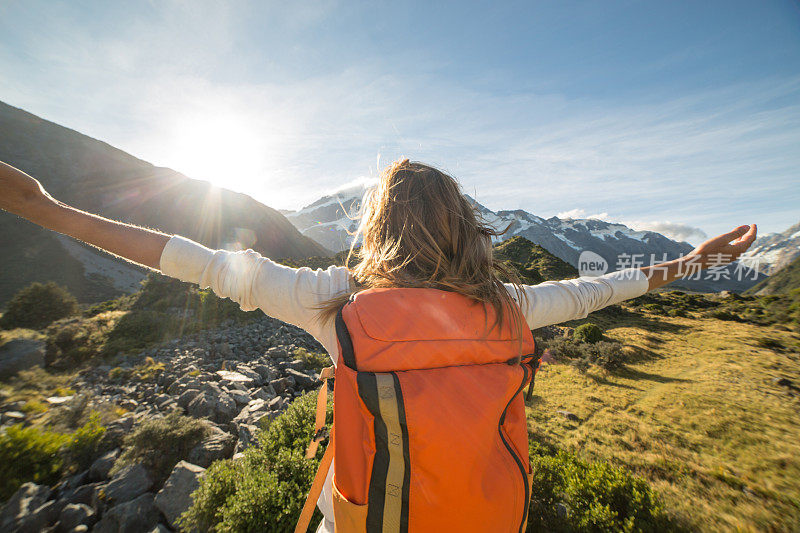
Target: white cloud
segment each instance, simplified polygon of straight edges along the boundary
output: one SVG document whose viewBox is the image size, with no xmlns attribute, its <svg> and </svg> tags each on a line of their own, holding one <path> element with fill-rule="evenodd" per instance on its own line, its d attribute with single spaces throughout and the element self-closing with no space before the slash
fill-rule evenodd
<svg viewBox="0 0 800 533">
<path fill-rule="evenodd" d="M 704 240 L 708 235 L 702 229 L 683 223 L 676 223 L 668 221 L 631 221 L 624 224 L 635 230 L 648 231 L 653 231 L 664 235 L 674 240 L 680 241 L 695 242 Z"/>
<path fill-rule="evenodd" d="M 598 214 L 586 215 L 586 211 L 584 209 L 576 208 L 568 211 L 559 212 L 556 216 L 561 219 L 590 219 L 607 220 L 609 216 L 607 212 L 599 213 Z"/>
</svg>

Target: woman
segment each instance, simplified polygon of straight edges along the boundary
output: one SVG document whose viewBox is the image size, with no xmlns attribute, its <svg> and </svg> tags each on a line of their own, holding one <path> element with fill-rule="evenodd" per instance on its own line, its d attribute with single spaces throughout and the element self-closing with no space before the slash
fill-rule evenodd
<svg viewBox="0 0 800 533">
<path fill-rule="evenodd" d="M 219 295 L 237 301 L 245 311 L 259 308 L 269 315 L 305 329 L 325 347 L 336 365 L 341 354 L 333 320 L 337 311 L 355 293 L 377 288 L 426 288 L 461 294 L 493 311 L 496 326 L 506 324 L 517 332 L 588 316 L 590 312 L 639 295 L 686 275 L 688 262 L 695 268 L 718 264 L 721 257 L 731 262 L 747 250 L 756 237 L 756 225 L 745 225 L 703 243 L 686 256 L 654 266 L 618 271 L 596 278 L 547 282 L 533 286 L 499 282 L 500 267 L 492 261 L 491 237 L 498 234 L 480 221 L 453 178 L 430 166 L 405 160 L 396 162 L 383 172 L 377 189 L 366 199 L 360 229 L 364 243 L 357 253 L 359 261 L 354 269 L 332 266 L 325 270 L 296 269 L 279 265 L 251 250 L 236 252 L 212 250 L 184 238 L 110 220 L 72 208 L 50 197 L 37 180 L 6 164 L 0 163 L 0 207 L 42 226 L 76 238 L 173 277 L 213 289 Z M 331 483 L 334 468 L 330 468 L 318 506 L 325 516 L 319 531 L 333 531 Z"/>
</svg>

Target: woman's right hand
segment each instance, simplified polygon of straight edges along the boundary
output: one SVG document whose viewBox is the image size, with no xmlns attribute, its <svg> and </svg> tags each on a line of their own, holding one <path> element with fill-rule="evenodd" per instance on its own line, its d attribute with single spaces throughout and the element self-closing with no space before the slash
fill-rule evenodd
<svg viewBox="0 0 800 533">
<path fill-rule="evenodd" d="M 0 161 L 0 209 L 25 217 L 35 208 L 55 201 L 46 191 L 39 181 L 25 173 L 7 164 Z"/>
</svg>

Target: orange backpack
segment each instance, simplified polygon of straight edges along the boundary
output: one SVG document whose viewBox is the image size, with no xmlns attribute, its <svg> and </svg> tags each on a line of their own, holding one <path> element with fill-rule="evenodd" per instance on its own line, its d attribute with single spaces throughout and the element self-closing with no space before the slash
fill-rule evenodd
<svg viewBox="0 0 800 533">
<path fill-rule="evenodd" d="M 334 377 L 334 430 L 296 531 L 306 531 L 333 456 L 336 464 L 332 488 L 336 533 L 365 532 L 523 532 L 526 526 L 531 476 L 524 400 L 521 393 L 536 371 L 532 332 L 525 330 L 521 349 L 509 320 L 487 332 L 496 317 L 492 308 L 457 293 L 431 289 L 369 289 L 356 295 L 338 312 L 335 324 L 341 356 L 334 373 L 324 371 L 320 378 Z M 325 438 L 324 424 L 327 384 L 323 383 L 317 407 L 317 433 L 308 452 L 312 458 L 319 442 Z"/>
</svg>

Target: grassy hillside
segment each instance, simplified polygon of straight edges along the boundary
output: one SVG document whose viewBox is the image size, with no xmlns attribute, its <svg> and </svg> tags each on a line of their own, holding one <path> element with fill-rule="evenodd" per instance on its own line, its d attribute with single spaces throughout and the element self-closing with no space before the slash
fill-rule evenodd
<svg viewBox="0 0 800 533">
<path fill-rule="evenodd" d="M 574 267 L 552 254 L 542 247 L 533 243 L 523 237 L 514 237 L 494 246 L 495 258 L 516 269 L 522 282 L 526 284 L 534 284 L 549 280 L 558 280 L 578 277 L 578 272 Z"/>
<path fill-rule="evenodd" d="M 746 294 L 773 294 L 790 293 L 792 290 L 800 288 L 800 256 L 790 263 L 769 277 L 747 291 Z"/>
<path fill-rule="evenodd" d="M 563 446 L 588 458 L 608 461 L 645 477 L 662 497 L 666 508 L 692 531 L 797 531 L 800 527 L 800 429 L 798 421 L 799 391 L 777 380 L 787 378 L 797 384 L 800 374 L 800 335 L 774 328 L 707 318 L 666 317 L 640 311 L 623 310 L 615 316 L 595 316 L 590 319 L 608 329 L 606 335 L 627 345 L 635 352 L 637 361 L 614 373 L 594 369 L 584 373 L 569 365 L 545 365 L 537 379 L 536 393 L 528 411 L 530 427 L 535 439 Z M 576 422 L 566 418 L 557 411 L 566 410 L 578 416 Z"/>
</svg>

